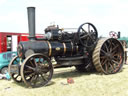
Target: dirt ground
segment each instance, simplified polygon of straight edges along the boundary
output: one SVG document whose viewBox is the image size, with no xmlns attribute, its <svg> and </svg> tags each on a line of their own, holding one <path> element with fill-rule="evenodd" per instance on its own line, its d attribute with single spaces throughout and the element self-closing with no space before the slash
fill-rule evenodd
<svg viewBox="0 0 128 96">
<path fill-rule="evenodd" d="M 85 73 L 80 73 L 76 71 L 74 67 L 69 68 L 57 69 L 55 70 L 54 75 L 49 86 L 42 87 L 38 88 L 26 88 L 24 84 L 18 84 L 13 81 L 14 80 L 9 81 L 5 80 L 0 80 L 0 96 L 128 96 L 128 65 L 124 65 L 122 71 L 116 74 L 109 75 L 105 75 L 100 73 L 95 72 Z M 67 77 L 68 78 L 70 77 L 75 81 L 73 82 L 75 83 L 66 85 L 67 81 Z"/>
</svg>

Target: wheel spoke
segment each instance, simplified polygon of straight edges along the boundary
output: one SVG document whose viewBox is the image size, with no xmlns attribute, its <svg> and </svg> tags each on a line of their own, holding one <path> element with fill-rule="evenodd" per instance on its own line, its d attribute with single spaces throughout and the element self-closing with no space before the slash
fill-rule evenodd
<svg viewBox="0 0 128 96">
<path fill-rule="evenodd" d="M 39 80 L 37 80 L 39 76 L 38 75 L 34 75 L 34 77 L 33 75 L 30 81 L 32 83 L 34 83 L 34 87 L 38 81 Z"/>
<path fill-rule="evenodd" d="M 119 45 L 117 45 L 111 50 L 113 51 L 119 47 Z"/>
<path fill-rule="evenodd" d="M 26 73 L 30 73 L 34 71 L 31 70 L 24 70 L 25 75 Z"/>
<path fill-rule="evenodd" d="M 118 51 L 119 50 L 114 50 L 112 53 L 112 55 L 117 54 L 119 54 Z"/>
<path fill-rule="evenodd" d="M 34 77 L 33 75 L 30 80 L 30 82 L 33 86 Z"/>
<path fill-rule="evenodd" d="M 34 73 L 34 72 L 27 75 L 24 76 L 28 77 L 32 77 L 36 74 Z"/>
<path fill-rule="evenodd" d="M 103 59 L 108 58 L 106 56 L 102 56 L 99 58 Z"/>
<path fill-rule="evenodd" d="M 101 65 L 103 66 L 104 65 L 108 62 L 107 61 L 106 59 Z"/>
<path fill-rule="evenodd" d="M 104 46 L 105 45 L 106 52 L 110 52 L 109 51 L 107 44 L 105 42 Z"/>
<path fill-rule="evenodd" d="M 25 67 L 26 67 L 33 70 L 34 72 L 35 70 L 35 68 L 31 67 L 32 66 L 25 65 Z"/>
<path fill-rule="evenodd" d="M 30 59 L 29 61 L 34 68 L 34 65 Z"/>
<path fill-rule="evenodd" d="M 118 55 L 117 57 L 113 57 L 113 60 L 118 61 L 122 60 L 121 59 Z"/>
<path fill-rule="evenodd" d="M 44 81 L 48 81 L 47 77 L 46 79 L 45 76 L 42 75 L 44 74 L 40 74 L 42 78 Z"/>
<path fill-rule="evenodd" d="M 82 28 L 81 27 L 82 31 L 83 31 L 87 33 L 89 32 L 86 31 Z"/>
<path fill-rule="evenodd" d="M 88 32 L 90 32 L 90 25 L 88 23 Z"/>
<path fill-rule="evenodd" d="M 108 40 L 109 48 L 108 46 L 109 49 L 110 54 L 112 51 L 112 41 L 110 40 Z"/>
<path fill-rule="evenodd" d="M 114 56 L 119 56 L 119 53 L 115 53 L 117 54 L 114 54 L 111 56 L 116 57 Z"/>
<path fill-rule="evenodd" d="M 117 61 L 113 60 L 111 61 L 117 65 L 119 64 Z"/>
<path fill-rule="evenodd" d="M 37 74 L 34 81 L 34 85 L 36 85 L 37 82 L 39 77 L 39 73 L 38 76 Z"/>
<path fill-rule="evenodd" d="M 36 58 L 33 58 L 35 65 L 38 66 L 37 61 L 36 63 Z"/>
<path fill-rule="evenodd" d="M 114 72 L 114 68 L 113 63 L 112 65 L 109 61 L 108 63 Z"/>
<path fill-rule="evenodd" d="M 16 80 L 19 75 L 18 76 L 18 73 L 16 77 L 14 77 Z"/>
<path fill-rule="evenodd" d="M 107 54 L 102 48 L 101 51 L 102 52 L 106 55 Z"/>
<path fill-rule="evenodd" d="M 81 39 L 85 38 L 89 35 L 83 35 L 85 36 L 81 36 Z"/>
<path fill-rule="evenodd" d="M 105 71 L 108 72 L 108 67 L 106 62 L 105 65 Z"/>
<path fill-rule="evenodd" d="M 94 40 L 91 35 L 88 35 L 91 40 L 94 41 Z"/>
<path fill-rule="evenodd" d="M 96 38 L 95 34 L 96 36 L 95 32 L 91 31 L 90 34 L 90 36 L 92 36 L 94 42 L 96 40 L 95 36 Z"/>
<path fill-rule="evenodd" d="M 39 63 L 41 63 L 41 57 L 39 57 Z"/>
</svg>

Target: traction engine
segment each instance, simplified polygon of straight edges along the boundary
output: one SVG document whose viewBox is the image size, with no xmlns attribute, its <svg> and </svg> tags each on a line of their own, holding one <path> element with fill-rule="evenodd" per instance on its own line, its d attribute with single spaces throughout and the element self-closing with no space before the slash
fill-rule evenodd
<svg viewBox="0 0 128 96">
<path fill-rule="evenodd" d="M 68 67 L 75 66 L 77 71 L 89 71 L 96 70 L 105 74 L 112 74 L 116 73 L 120 71 L 123 65 L 124 57 L 124 51 L 121 43 L 117 39 L 111 38 L 104 38 L 102 37 L 98 38 L 98 33 L 96 28 L 93 24 L 88 22 L 83 24 L 79 26 L 78 30 L 75 32 L 67 32 L 57 26 L 53 25 L 54 26 L 49 26 L 45 29 L 45 33 L 43 38 L 36 38 L 35 35 L 35 7 L 28 7 L 28 15 L 29 35 L 29 41 L 20 42 L 17 50 L 18 56 L 14 57 L 11 61 L 9 65 L 9 73 L 13 80 L 17 82 L 18 83 L 23 82 L 29 87 L 38 87 L 46 85 L 52 79 L 53 73 L 53 69 L 56 68 Z M 53 57 L 56 62 L 56 64 L 52 64 L 52 61 Z"/>
</svg>

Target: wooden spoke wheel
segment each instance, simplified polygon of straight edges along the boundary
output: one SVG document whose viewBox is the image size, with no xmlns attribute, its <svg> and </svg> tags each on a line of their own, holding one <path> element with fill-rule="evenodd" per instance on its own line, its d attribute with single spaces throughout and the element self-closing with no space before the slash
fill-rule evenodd
<svg viewBox="0 0 128 96">
<path fill-rule="evenodd" d="M 51 80 L 53 73 L 53 69 L 52 64 L 49 58 L 46 56 L 42 54 L 38 53 L 34 54 L 33 54 L 26 58 L 21 66 L 21 75 L 24 82 L 28 87 L 34 87 L 32 88 L 36 87 L 40 87 L 45 85 Z"/>
<path fill-rule="evenodd" d="M 77 33 L 78 31 L 78 37 L 81 44 L 85 47 L 91 47 L 95 44 L 98 37 L 98 33 L 96 27 L 91 23 L 87 23 L 89 22 L 85 23 L 81 25 L 80 24 L 80 28 L 79 26 Z"/>
<path fill-rule="evenodd" d="M 12 79 L 18 83 L 22 82 L 22 77 L 21 79 L 20 71 L 18 70 L 20 66 L 19 62 L 20 64 L 20 58 L 17 56 L 15 56 L 11 61 L 8 67 L 8 71 Z M 14 68 L 15 66 L 15 70 Z"/>
<path fill-rule="evenodd" d="M 94 50 L 93 55 L 93 62 L 95 67 L 97 71 L 102 72 L 106 74 L 111 74 L 116 73 L 120 71 L 123 65 L 124 56 L 124 52 L 122 44 L 116 39 L 112 38 L 101 38 L 98 42 Z"/>
</svg>

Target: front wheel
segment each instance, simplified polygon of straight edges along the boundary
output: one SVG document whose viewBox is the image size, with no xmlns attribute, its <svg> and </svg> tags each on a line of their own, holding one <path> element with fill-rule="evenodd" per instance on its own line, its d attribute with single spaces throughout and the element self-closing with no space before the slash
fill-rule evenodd
<svg viewBox="0 0 128 96">
<path fill-rule="evenodd" d="M 15 56 L 11 61 L 8 67 L 8 71 L 12 79 L 18 83 L 21 83 L 22 81 L 22 80 L 21 76 L 19 72 L 20 62 L 23 62 L 19 60 L 21 59 L 17 56 Z"/>
<path fill-rule="evenodd" d="M 1 73 L 4 74 L 6 74 L 8 71 L 8 67 L 5 67 L 1 69 Z"/>
<path fill-rule="evenodd" d="M 32 88 L 36 87 L 40 87 L 45 85 L 49 83 L 48 82 L 52 79 L 53 73 L 53 67 L 51 62 L 49 58 L 46 56 L 42 54 L 38 53 L 34 54 L 33 54 L 26 58 L 21 66 L 21 73 L 20 71 L 23 80 L 25 84 L 29 87 L 34 87 Z"/>
</svg>

